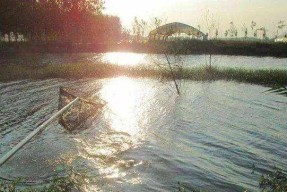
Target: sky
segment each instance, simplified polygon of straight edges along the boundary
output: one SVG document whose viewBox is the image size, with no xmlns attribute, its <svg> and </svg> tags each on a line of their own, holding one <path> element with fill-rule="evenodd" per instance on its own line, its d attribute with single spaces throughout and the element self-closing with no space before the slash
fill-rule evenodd
<svg viewBox="0 0 287 192">
<path fill-rule="evenodd" d="M 242 31 L 244 25 L 250 28 L 251 22 L 253 19 L 257 24 L 257 28 L 263 27 L 267 27 L 267 33 L 270 37 L 275 34 L 275 29 L 277 24 L 280 20 L 287 21 L 287 0 L 105 0 L 105 13 L 119 16 L 122 22 L 123 27 L 127 28 L 131 28 L 131 24 L 135 16 L 136 17 L 149 21 L 155 17 L 161 18 L 165 23 L 174 22 L 181 22 L 196 27 L 200 24 L 202 32 L 207 32 L 206 18 L 208 18 L 209 23 L 216 23 L 222 35 L 229 26 L 232 20 L 240 32 Z M 285 31 L 281 31 L 282 34 Z"/>
</svg>

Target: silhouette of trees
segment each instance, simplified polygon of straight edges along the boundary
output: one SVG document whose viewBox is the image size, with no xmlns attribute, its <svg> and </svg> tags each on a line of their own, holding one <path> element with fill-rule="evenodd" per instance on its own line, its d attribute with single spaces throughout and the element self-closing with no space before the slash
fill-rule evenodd
<svg viewBox="0 0 287 192">
<path fill-rule="evenodd" d="M 225 36 L 230 35 L 231 38 L 239 36 L 238 35 L 238 31 L 233 21 L 232 22 L 231 20 L 229 29 L 225 32 Z"/>
<path fill-rule="evenodd" d="M 226 30 L 224 36 L 225 34 L 225 36 L 227 39 L 229 35 L 231 38 L 231 34 L 229 30 Z"/>
<path fill-rule="evenodd" d="M 216 29 L 215 34 L 216 40 L 218 37 L 219 33 L 218 29 Z"/>
<path fill-rule="evenodd" d="M 242 25 L 242 28 L 241 29 L 244 34 L 244 35 L 245 40 L 248 36 L 248 29 L 245 24 L 244 22 Z"/>
<path fill-rule="evenodd" d="M 206 10 L 205 15 L 204 13 L 205 26 L 208 32 L 209 39 L 214 38 L 216 38 L 217 39 L 219 35 L 219 18 L 215 18 L 217 17 L 212 13 L 211 14 L 210 10 Z"/>
<path fill-rule="evenodd" d="M 137 19 L 139 18 L 135 17 L 133 22 L 132 25 L 132 32 L 134 37 L 134 41 L 137 42 L 139 42 L 143 41 L 143 40 L 146 35 L 148 27 L 148 23 L 146 21 L 142 19 Z"/>
<path fill-rule="evenodd" d="M 103 15 L 104 4 L 102 0 L 27 0 L 23 1 L 15 0 L 0 0 L 0 32 L 3 34 L 8 34 L 10 41 L 11 37 L 10 33 L 13 32 L 16 36 L 16 41 L 18 38 L 18 34 L 23 34 L 25 38 L 30 41 L 44 42 L 51 41 L 63 42 L 84 43 L 92 42 L 115 41 L 120 38 L 121 30 L 121 26 L 119 18 L 117 17 Z"/>
<path fill-rule="evenodd" d="M 280 36 L 279 35 L 279 31 L 282 31 L 287 25 L 285 22 L 285 21 L 280 20 L 277 25 L 277 28 L 276 37 Z"/>
<path fill-rule="evenodd" d="M 244 37 L 247 38 L 248 36 L 248 30 L 249 29 L 245 28 L 244 33 Z"/>
<path fill-rule="evenodd" d="M 251 32 L 255 33 L 254 34 L 254 37 L 257 37 L 257 32 L 255 28 L 257 25 L 257 23 L 256 22 L 252 20 L 251 23 L 250 28 L 251 26 Z"/>
</svg>

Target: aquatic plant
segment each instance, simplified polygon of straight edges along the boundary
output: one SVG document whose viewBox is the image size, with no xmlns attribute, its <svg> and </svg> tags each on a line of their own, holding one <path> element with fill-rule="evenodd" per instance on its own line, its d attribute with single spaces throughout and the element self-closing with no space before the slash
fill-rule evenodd
<svg viewBox="0 0 287 192">
<path fill-rule="evenodd" d="M 172 76 L 169 70 L 161 70 L 154 68 L 137 66 L 133 67 L 129 66 L 121 66 L 103 63 L 77 62 L 79 63 L 52 64 L 41 66 L 17 65 L 13 64 L 1 66 L 0 75 L 0 81 L 9 81 L 25 79 L 39 79 L 62 78 L 70 79 L 93 78 L 105 78 L 121 76 L 150 78 L 172 80 Z M 287 83 L 287 70 L 267 69 L 252 69 L 230 68 L 224 68 L 212 66 L 202 66 L 204 67 L 188 68 L 181 68 L 173 67 L 173 72 L 176 79 L 181 79 L 199 81 L 222 80 L 227 80 L 241 82 L 258 84 L 271 86 L 286 85 Z"/>
<path fill-rule="evenodd" d="M 287 190 L 287 172 L 281 169 L 275 167 L 272 171 L 266 174 L 261 176 L 259 184 L 259 188 L 263 191 L 261 192 L 286 192 Z"/>
<path fill-rule="evenodd" d="M 59 172 L 55 172 L 55 174 L 52 178 L 48 183 L 41 185 L 33 186 L 29 187 L 25 186 L 25 182 L 24 180 L 20 178 L 15 180 L 11 182 L 3 181 L 0 180 L 0 192 L 73 192 L 78 192 L 82 191 L 83 187 L 86 183 L 86 175 L 82 173 L 76 172 L 73 168 L 69 166 L 63 165 L 63 168 L 64 176 Z"/>
<path fill-rule="evenodd" d="M 287 97 L 287 87 L 283 85 L 279 86 L 272 87 L 271 89 L 270 89 L 265 92 L 268 92 L 274 93 L 285 96 Z"/>
<path fill-rule="evenodd" d="M 18 179 L 17 181 L 14 181 L 10 183 L 2 182 L 0 180 L 0 191 L 3 192 L 14 192 L 16 191 L 16 187 L 18 183 Z"/>
<path fill-rule="evenodd" d="M 52 179 L 52 181 L 46 186 L 41 188 L 39 187 L 27 187 L 27 188 L 19 186 L 20 182 L 18 180 L 13 182 L 0 182 L 0 191 L 3 192 L 68 192 L 73 190 L 74 191 L 80 191 L 76 188 L 79 188 L 78 184 L 70 178 L 68 177 L 63 178 L 56 176 L 56 177 Z"/>
</svg>

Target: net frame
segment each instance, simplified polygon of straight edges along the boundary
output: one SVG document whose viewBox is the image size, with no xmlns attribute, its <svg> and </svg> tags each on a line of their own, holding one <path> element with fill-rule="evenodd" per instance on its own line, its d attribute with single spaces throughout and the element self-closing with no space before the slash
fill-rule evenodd
<svg viewBox="0 0 287 192">
<path fill-rule="evenodd" d="M 59 111 L 61 109 L 69 103 L 73 101 L 74 99 L 79 98 L 79 101 L 76 103 L 68 110 L 60 116 L 58 121 L 61 126 L 70 132 L 73 132 L 78 130 L 82 130 L 88 128 L 86 125 L 87 120 L 96 116 L 100 113 L 106 104 L 103 100 L 98 97 L 90 98 L 91 97 L 87 94 L 78 90 L 65 87 L 60 87 L 59 102 L 58 107 Z"/>
</svg>

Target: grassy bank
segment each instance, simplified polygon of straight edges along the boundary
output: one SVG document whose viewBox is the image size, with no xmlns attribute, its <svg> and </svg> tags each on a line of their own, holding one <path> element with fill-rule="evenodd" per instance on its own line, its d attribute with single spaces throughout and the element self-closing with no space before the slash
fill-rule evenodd
<svg viewBox="0 0 287 192">
<path fill-rule="evenodd" d="M 233 81 L 249 83 L 267 85 L 286 85 L 287 83 L 287 70 L 267 70 L 263 69 L 255 70 L 244 69 L 228 68 L 221 68 L 213 67 L 210 69 L 206 68 L 202 67 L 204 68 L 186 69 L 184 71 L 184 77 L 185 79 L 196 80 L 206 81 L 207 80 L 225 80 L 229 81 L 229 80 Z"/>
<path fill-rule="evenodd" d="M 171 79 L 170 73 L 166 71 L 154 68 L 122 66 L 99 63 L 98 64 L 86 62 L 87 63 L 70 63 L 55 65 L 36 66 L 32 65 L 18 65 L 14 64 L 10 65 L 2 65 L 0 72 L 0 81 L 3 82 L 26 79 L 39 79 L 62 78 L 67 79 L 96 78 L 106 78 L 119 76 L 138 77 L 143 77 L 159 79 L 165 78 L 166 79 Z M 199 67 L 197 68 L 185 68 L 181 71 L 175 71 L 177 78 L 198 81 L 227 80 L 250 83 L 266 85 L 287 85 L 287 70 L 254 70 L 230 68 L 224 68 L 214 67 L 210 68 L 204 67 Z"/>
</svg>

